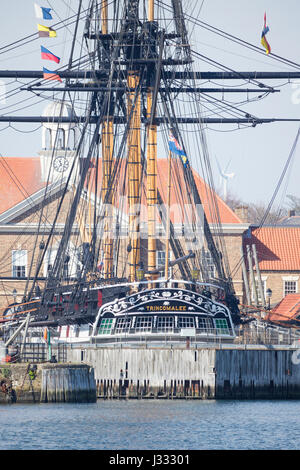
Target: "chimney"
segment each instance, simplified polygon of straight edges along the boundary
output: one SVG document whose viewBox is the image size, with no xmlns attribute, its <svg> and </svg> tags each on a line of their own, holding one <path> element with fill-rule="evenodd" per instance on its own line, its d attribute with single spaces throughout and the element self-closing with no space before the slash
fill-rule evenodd
<svg viewBox="0 0 300 470">
<path fill-rule="evenodd" d="M 290 217 L 294 217 L 295 215 L 295 210 L 289 210 L 288 215 Z"/>
<path fill-rule="evenodd" d="M 238 217 L 239 217 L 242 222 L 247 223 L 248 223 L 248 213 L 249 207 L 246 205 L 243 205 L 235 207 L 234 211 Z"/>
</svg>

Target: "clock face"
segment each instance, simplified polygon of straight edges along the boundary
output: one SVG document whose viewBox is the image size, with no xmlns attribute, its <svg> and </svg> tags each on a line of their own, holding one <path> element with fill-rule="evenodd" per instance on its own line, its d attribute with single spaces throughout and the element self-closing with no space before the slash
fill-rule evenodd
<svg viewBox="0 0 300 470">
<path fill-rule="evenodd" d="M 66 157 L 61 156 L 57 156 L 59 157 L 56 157 L 53 163 L 53 166 L 55 170 L 61 173 L 67 170 L 69 165 L 69 163 Z"/>
</svg>

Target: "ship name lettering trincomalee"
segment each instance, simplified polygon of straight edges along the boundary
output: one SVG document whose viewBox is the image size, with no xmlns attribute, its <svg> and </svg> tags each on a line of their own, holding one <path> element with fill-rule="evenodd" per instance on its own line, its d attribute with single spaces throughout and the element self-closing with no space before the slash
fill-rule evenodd
<svg viewBox="0 0 300 470">
<path fill-rule="evenodd" d="M 146 310 L 149 311 L 185 311 L 187 310 L 187 306 L 170 306 L 162 305 L 164 306 L 157 305 L 159 306 L 146 306 Z"/>
<path fill-rule="evenodd" d="M 108 313 L 119 314 L 129 310 L 140 311 L 146 311 L 150 312 L 157 311 L 183 311 L 192 310 L 201 312 L 202 311 L 211 316 L 221 313 L 228 317 L 228 310 L 226 306 L 217 303 L 199 294 L 191 292 L 187 293 L 181 290 L 174 289 L 166 291 L 162 289 L 158 289 L 156 290 L 152 290 L 146 294 L 142 294 L 138 293 L 129 297 L 128 299 L 113 302 L 103 306 L 101 310 L 102 314 Z M 158 302 L 158 305 L 143 305 L 149 302 Z M 187 305 L 181 305 L 177 302 L 185 303 Z M 176 305 L 174 301 L 177 301 Z"/>
</svg>

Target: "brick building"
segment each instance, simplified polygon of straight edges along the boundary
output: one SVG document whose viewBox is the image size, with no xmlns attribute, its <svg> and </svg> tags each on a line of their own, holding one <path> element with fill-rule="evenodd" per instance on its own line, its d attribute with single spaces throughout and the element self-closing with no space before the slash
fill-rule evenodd
<svg viewBox="0 0 300 470">
<path fill-rule="evenodd" d="M 271 296 L 269 305 L 274 306 L 282 300 L 287 294 L 296 294 L 300 292 L 300 225 L 294 225 L 294 223 L 288 223 L 274 226 L 256 227 L 252 226 L 244 233 L 244 256 L 247 261 L 246 246 L 255 245 L 258 259 L 258 263 L 264 291 L 265 297 L 269 288 Z M 253 266 L 256 282 L 258 282 L 258 271 L 254 261 Z M 252 299 L 254 302 L 254 290 L 251 284 L 251 277 L 249 274 L 250 287 Z M 247 265 L 249 272 L 249 262 Z"/>
</svg>

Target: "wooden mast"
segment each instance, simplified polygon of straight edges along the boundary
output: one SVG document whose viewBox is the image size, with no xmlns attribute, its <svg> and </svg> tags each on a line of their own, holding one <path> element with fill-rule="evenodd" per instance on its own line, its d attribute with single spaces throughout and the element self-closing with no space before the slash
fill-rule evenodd
<svg viewBox="0 0 300 470">
<path fill-rule="evenodd" d="M 157 125 L 150 122 L 147 128 L 147 197 L 148 219 L 148 271 L 152 271 L 156 269 L 156 216 L 157 194 Z M 153 93 L 154 89 L 151 83 L 147 91 L 147 118 L 150 119 L 153 102 Z M 154 21 L 154 0 L 149 0 L 148 9 L 148 15 L 150 23 Z M 153 279 L 157 278 L 157 274 L 150 277 Z"/>
<path fill-rule="evenodd" d="M 102 0 L 101 5 L 101 28 L 102 34 L 108 34 L 108 4 L 107 0 Z"/>
<path fill-rule="evenodd" d="M 113 204 L 114 200 L 113 196 L 113 192 L 110 187 L 113 162 L 113 121 L 111 116 L 107 116 L 102 126 L 102 158 L 103 166 L 102 170 L 103 174 L 102 183 L 102 201 L 105 202 L 104 216 L 105 224 L 104 222 L 103 256 L 103 275 L 105 279 L 113 277 L 113 240 L 112 229 L 113 225 L 112 221 L 113 215 Z"/>
<path fill-rule="evenodd" d="M 140 266 L 140 236 L 139 213 L 141 177 L 141 154 L 140 131 L 140 94 L 136 92 L 139 84 L 139 72 L 134 70 L 128 72 L 128 77 L 127 81 L 129 90 L 128 97 L 128 117 L 130 121 L 128 136 L 128 193 L 129 215 L 129 281 L 134 282 L 137 278 L 137 270 Z"/>
<path fill-rule="evenodd" d="M 135 60 L 141 58 L 141 51 L 139 33 L 139 0 L 130 0 L 127 4 L 127 22 L 126 26 L 127 38 L 127 44 L 125 50 L 126 58 L 128 62 L 127 75 L 127 112 L 128 124 L 127 147 L 127 161 L 128 187 L 127 192 L 129 212 L 128 217 L 129 224 L 128 231 L 128 246 L 129 282 L 137 281 L 140 270 L 140 225 L 139 221 L 140 209 L 141 178 L 142 174 L 141 155 L 141 138 L 140 134 L 141 120 L 140 72 L 140 69 Z"/>
<path fill-rule="evenodd" d="M 112 226 L 113 211 L 112 209 L 114 200 L 112 189 L 109 187 L 111 183 L 111 177 L 113 166 L 113 134 L 114 130 L 113 125 L 113 117 L 111 111 L 112 107 L 110 102 L 108 105 L 107 114 L 104 118 L 102 126 L 102 201 L 106 203 L 104 211 L 104 221 L 105 219 L 103 242 L 103 276 L 107 279 L 113 277 L 113 243 Z M 101 7 L 101 24 L 102 34 L 108 34 L 108 5 L 107 0 L 102 0 Z"/>
<path fill-rule="evenodd" d="M 168 279 L 169 263 L 169 249 L 170 227 L 170 207 L 171 185 L 171 161 L 172 156 L 171 151 L 169 151 L 168 160 L 168 173 L 167 194 L 167 208 L 166 225 L 166 229 L 165 250 L 165 277 L 166 281 Z"/>
</svg>

